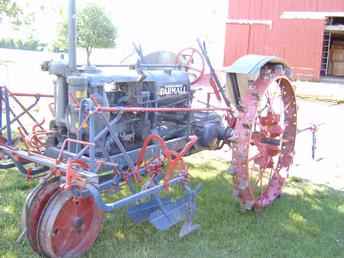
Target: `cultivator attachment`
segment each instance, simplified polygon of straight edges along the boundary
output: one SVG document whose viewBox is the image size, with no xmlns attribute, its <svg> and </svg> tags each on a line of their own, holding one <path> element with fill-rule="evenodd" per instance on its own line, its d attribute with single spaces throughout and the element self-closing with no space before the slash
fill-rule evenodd
<svg viewBox="0 0 344 258">
<path fill-rule="evenodd" d="M 165 205 L 161 206 L 159 210 L 157 210 L 150 215 L 149 218 L 149 222 L 153 225 L 159 230 L 164 231 L 169 229 L 173 226 L 186 219 L 189 208 L 194 209 L 192 210 L 196 210 L 195 203 L 190 203 L 187 197 L 184 197 L 172 202 L 170 202 Z"/>
<path fill-rule="evenodd" d="M 182 197 L 174 201 L 171 201 L 167 203 L 159 205 L 159 209 L 150 214 L 149 218 L 149 222 L 155 226 L 159 230 L 164 231 L 169 229 L 173 226 L 183 221 L 184 223 L 182 227 L 179 236 L 183 237 L 194 231 L 199 228 L 199 225 L 195 225 L 192 223 L 192 219 L 196 211 L 196 196 L 200 190 L 200 185 L 194 191 L 187 187 L 187 193 Z"/>
<path fill-rule="evenodd" d="M 140 223 L 148 220 L 157 229 L 162 231 L 167 230 L 173 226 L 183 221 L 185 222 L 181 236 L 185 236 L 190 230 L 190 232 L 197 228 L 192 225 L 192 218 L 196 209 L 196 196 L 200 190 L 199 185 L 195 190 L 191 190 L 185 181 L 182 185 L 184 196 L 177 198 L 167 197 L 161 198 L 158 194 L 151 195 L 149 200 L 128 208 L 128 214 L 134 223 Z M 149 163 L 145 165 L 148 171 L 154 174 L 163 168 L 164 163 L 166 167 L 166 172 L 164 178 L 156 177 L 154 178 L 155 180 L 148 181 L 148 190 L 152 185 L 151 181 L 156 183 L 162 179 L 163 183 L 163 187 L 169 191 L 169 181 L 172 177 L 171 173 L 176 169 L 182 169 L 186 181 L 187 179 L 186 166 L 182 158 L 191 148 L 197 142 L 197 137 L 192 137 L 191 139 L 179 153 L 169 150 L 163 140 L 159 136 L 153 135 L 147 138 L 139 155 L 139 159 L 137 163 L 139 165 L 143 162 L 143 158 L 149 143 L 149 142 L 154 141 L 159 145 L 166 160 L 160 160 L 154 159 Z"/>
<path fill-rule="evenodd" d="M 128 208 L 128 216 L 134 223 L 139 224 L 148 221 L 157 229 L 161 231 L 164 231 L 169 229 L 180 222 L 184 222 L 180 232 L 180 237 L 184 237 L 195 230 L 199 228 L 199 225 L 193 225 L 192 220 L 196 211 L 196 201 L 197 195 L 200 190 L 199 186 L 193 192 L 188 186 L 184 196 L 177 199 L 173 200 L 169 197 L 161 197 L 157 195 L 151 195 L 150 200 L 142 202 Z"/>
<path fill-rule="evenodd" d="M 151 197 L 151 200 L 131 206 L 128 209 L 128 215 L 129 217 L 134 223 L 139 224 L 148 221 L 151 214 L 156 211 L 156 210 L 161 209 L 170 203 L 171 203 L 171 199 L 169 198 L 162 198 L 158 200 L 159 197 Z"/>
</svg>

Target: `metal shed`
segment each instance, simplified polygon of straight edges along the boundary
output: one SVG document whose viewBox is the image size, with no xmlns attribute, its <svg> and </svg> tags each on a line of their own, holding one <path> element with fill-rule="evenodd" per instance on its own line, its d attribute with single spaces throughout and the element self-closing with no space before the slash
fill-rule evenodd
<svg viewBox="0 0 344 258">
<path fill-rule="evenodd" d="M 344 76 L 344 0 L 338 0 L 229 0 L 229 4 L 228 17 L 226 23 L 226 36 L 224 60 L 224 65 L 230 65 L 238 58 L 243 55 L 252 54 L 275 55 L 285 59 L 295 72 L 295 77 L 299 79 L 315 80 L 319 80 L 321 76 Z"/>
</svg>

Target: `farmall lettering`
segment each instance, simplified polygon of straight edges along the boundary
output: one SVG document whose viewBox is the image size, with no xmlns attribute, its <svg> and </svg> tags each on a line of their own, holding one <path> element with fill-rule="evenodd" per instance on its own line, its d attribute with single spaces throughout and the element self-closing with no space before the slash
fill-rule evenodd
<svg viewBox="0 0 344 258">
<path fill-rule="evenodd" d="M 159 96 L 164 97 L 162 96 L 179 95 L 185 94 L 187 93 L 187 89 L 185 85 L 165 85 L 165 86 L 160 88 L 159 95 Z"/>
</svg>

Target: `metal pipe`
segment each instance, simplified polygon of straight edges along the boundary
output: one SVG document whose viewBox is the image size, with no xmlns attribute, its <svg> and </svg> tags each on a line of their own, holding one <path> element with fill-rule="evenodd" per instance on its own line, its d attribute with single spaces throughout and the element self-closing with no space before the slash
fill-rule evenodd
<svg viewBox="0 0 344 258">
<path fill-rule="evenodd" d="M 76 37 L 76 29 L 77 31 L 76 20 L 77 16 L 76 11 L 76 5 L 75 0 L 69 0 L 69 5 L 68 26 L 68 47 L 69 63 L 69 67 L 71 71 L 77 70 L 76 69 L 76 63 L 77 65 L 76 58 L 76 50 L 77 46 Z"/>
<path fill-rule="evenodd" d="M 93 113 L 90 115 L 89 122 L 89 139 L 90 145 L 88 145 L 89 147 L 89 151 L 90 163 L 90 167 L 92 172 L 96 172 L 96 153 L 95 138 L 96 134 L 95 133 L 95 113 Z"/>
<path fill-rule="evenodd" d="M 110 64 L 96 64 L 95 66 L 99 68 L 128 68 L 134 70 L 138 68 L 147 69 L 147 70 L 152 69 L 181 69 L 185 67 L 187 67 L 186 66 L 178 64 L 174 65 L 172 64 L 168 65 L 170 64 L 117 64 L 114 65 Z M 83 65 L 77 65 L 78 69 L 79 68 L 83 67 Z"/>
<path fill-rule="evenodd" d="M 102 198 L 100 194 L 100 193 L 96 187 L 90 184 L 89 183 L 86 187 L 89 192 L 93 197 L 95 201 L 98 208 L 106 212 L 111 212 L 112 210 L 124 207 L 136 202 L 144 198 L 158 193 L 162 191 L 164 186 L 164 185 L 160 184 L 132 195 L 115 202 L 111 203 L 105 203 Z M 179 176 L 169 181 L 169 185 L 174 185 L 182 182 L 186 179 L 185 178 L 184 176 Z"/>
<path fill-rule="evenodd" d="M 100 106 L 96 108 L 98 113 L 99 112 L 142 112 L 140 113 L 149 112 L 204 112 L 225 111 L 231 111 L 231 109 L 229 108 L 185 108 L 165 107 L 155 107 L 151 108 L 137 107 L 104 107 Z"/>
<path fill-rule="evenodd" d="M 0 115 L 1 113 L 0 118 L 0 128 L 2 128 L 3 121 L 2 117 L 3 111 L 3 94 L 4 88 L 0 87 Z M 3 129 L 0 130 L 0 135 L 2 135 L 2 133 Z"/>
<path fill-rule="evenodd" d="M 73 143 L 87 145 L 95 145 L 94 143 L 85 141 L 79 140 L 68 138 L 66 139 L 65 139 L 60 150 L 59 154 L 57 158 L 57 161 L 62 161 L 64 149 L 65 149 L 67 143 Z"/>
<path fill-rule="evenodd" d="M 41 94 L 37 93 L 33 94 L 29 93 L 20 93 L 10 92 L 11 97 L 12 96 L 23 97 L 32 97 L 47 98 L 53 98 L 54 96 L 55 95 L 45 94 Z"/>
<path fill-rule="evenodd" d="M 167 141 L 166 143 L 169 149 L 181 149 L 186 145 L 187 141 L 186 137 L 181 137 Z M 81 152 L 77 154 L 67 151 L 63 151 L 63 156 L 67 158 L 77 159 L 81 159 L 87 162 L 91 162 L 89 158 L 82 155 L 87 151 L 90 146 L 86 145 Z M 118 167 L 118 164 L 123 164 L 122 162 L 125 160 L 122 153 L 120 153 L 109 157 L 110 162 L 104 160 L 103 164 L 112 168 L 114 167 Z M 155 156 L 159 154 L 160 148 L 155 145 L 150 145 L 147 149 L 145 154 L 145 158 L 148 159 Z M 141 148 L 127 151 L 127 153 L 133 161 L 138 159 L 138 154 Z M 60 148 L 50 147 L 49 150 L 49 156 L 57 157 L 60 152 Z M 96 139 L 102 133 L 100 132 L 96 137 Z M 16 151 L 16 154 L 19 155 L 19 151 Z M 108 128 L 105 128 L 106 132 L 108 131 Z M 3 148 L 0 144 L 0 150 Z M 26 156 L 22 157 L 27 159 Z M 58 164 L 63 164 L 62 162 Z"/>
<path fill-rule="evenodd" d="M 203 56 L 210 70 L 210 73 L 224 101 L 227 106 L 227 107 L 231 107 L 231 103 L 229 99 L 228 99 L 219 79 L 212 64 L 208 55 L 207 50 L 205 43 L 204 41 L 202 45 L 202 42 L 199 40 L 201 39 L 197 39 L 198 44 L 201 50 Z M 231 111 L 232 110 L 228 111 L 231 112 Z"/>
<path fill-rule="evenodd" d="M 8 145 L 12 145 L 13 144 L 12 139 L 11 120 L 10 119 L 10 109 L 9 95 L 7 90 L 6 88 L 4 93 L 5 101 L 5 114 L 6 118 L 7 136 L 7 143 Z"/>
</svg>

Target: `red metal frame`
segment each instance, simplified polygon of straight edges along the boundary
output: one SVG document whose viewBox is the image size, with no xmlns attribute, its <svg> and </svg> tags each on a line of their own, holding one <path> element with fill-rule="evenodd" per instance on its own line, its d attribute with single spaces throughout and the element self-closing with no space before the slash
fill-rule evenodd
<svg viewBox="0 0 344 258">
<path fill-rule="evenodd" d="M 66 178 L 66 182 L 63 186 L 63 188 L 67 190 L 71 189 L 72 185 L 81 184 L 82 184 L 82 177 L 75 171 L 75 167 L 81 168 L 81 169 L 85 170 L 89 169 L 89 166 L 85 161 L 81 160 L 68 160 L 67 163 Z"/>
<path fill-rule="evenodd" d="M 63 153 L 64 150 L 68 142 L 69 143 L 73 143 L 85 145 L 90 146 L 94 146 L 94 144 L 86 141 L 78 140 L 70 138 L 66 138 L 68 139 L 65 139 L 63 143 L 58 156 L 56 160 L 57 164 L 58 163 L 62 161 Z"/>
<path fill-rule="evenodd" d="M 164 140 L 158 135 L 152 134 L 145 138 L 143 146 L 140 151 L 136 164 L 135 173 L 137 178 L 141 177 L 139 176 L 139 170 L 141 166 L 144 161 L 145 153 L 150 143 L 154 141 L 159 144 L 164 156 L 168 163 L 167 165 L 166 174 L 164 178 L 164 187 L 167 192 L 169 186 L 169 182 L 175 170 L 178 168 L 186 173 L 187 173 L 187 169 L 185 164 L 183 158 L 191 149 L 196 143 L 198 139 L 197 136 L 189 136 L 190 140 L 179 153 L 173 150 L 170 150 Z"/>
</svg>

